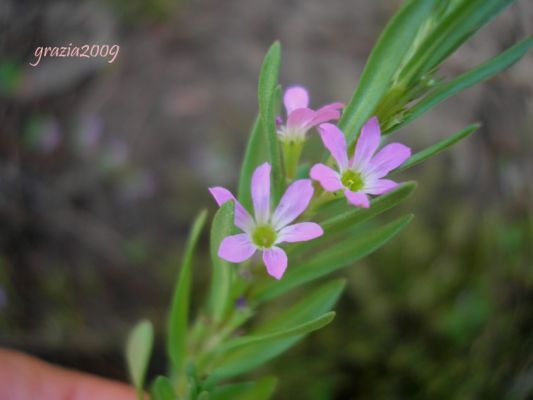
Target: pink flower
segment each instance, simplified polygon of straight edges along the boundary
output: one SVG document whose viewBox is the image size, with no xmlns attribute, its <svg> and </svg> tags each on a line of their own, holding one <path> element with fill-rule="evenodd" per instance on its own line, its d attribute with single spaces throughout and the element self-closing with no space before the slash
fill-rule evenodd
<svg viewBox="0 0 533 400">
<path fill-rule="evenodd" d="M 226 237 L 220 244 L 218 254 L 222 259 L 235 263 L 240 263 L 252 257 L 257 250 L 262 251 L 262 257 L 268 273 L 278 280 L 283 276 L 287 266 L 287 254 L 277 245 L 284 242 L 292 243 L 311 240 L 322 235 L 323 231 L 319 224 L 308 222 L 303 222 L 290 225 L 307 207 L 313 195 L 314 190 L 310 179 L 296 180 L 288 187 L 275 211 L 271 214 L 270 199 L 270 164 L 264 163 L 257 168 L 252 176 L 251 191 L 254 209 L 254 217 L 237 201 L 231 192 L 222 187 L 214 187 L 209 189 L 219 206 L 228 201 L 234 201 L 235 207 L 235 225 L 244 232 Z"/>
<path fill-rule="evenodd" d="M 329 104 L 315 111 L 309 108 L 309 95 L 306 89 L 300 86 L 293 86 L 288 88 L 285 92 L 283 101 L 286 110 L 287 118 L 285 126 L 278 116 L 278 134 L 282 141 L 293 142 L 304 142 L 307 131 L 316 126 L 327 121 L 340 119 L 340 110 L 343 106 L 342 102 Z"/>
<path fill-rule="evenodd" d="M 348 160 L 345 136 L 340 129 L 329 123 L 320 125 L 319 130 L 323 143 L 338 164 L 339 172 L 323 164 L 315 164 L 310 171 L 311 178 L 318 181 L 324 189 L 329 192 L 343 191 L 349 203 L 358 207 L 369 208 L 369 202 L 368 195 L 380 195 L 396 187 L 397 183 L 388 179 L 382 179 L 392 170 L 398 167 L 410 156 L 411 152 L 407 146 L 399 143 L 392 143 L 387 145 L 375 154 L 380 142 L 381 133 L 377 117 L 372 117 L 363 127 L 356 145 L 353 158 Z"/>
</svg>

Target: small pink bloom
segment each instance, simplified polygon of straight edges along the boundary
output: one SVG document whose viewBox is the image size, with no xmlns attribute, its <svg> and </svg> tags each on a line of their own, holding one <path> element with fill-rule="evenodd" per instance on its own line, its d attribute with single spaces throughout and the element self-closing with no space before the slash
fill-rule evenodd
<svg viewBox="0 0 533 400">
<path fill-rule="evenodd" d="M 278 128 L 278 133 L 282 141 L 288 141 L 303 142 L 308 131 L 314 127 L 322 123 L 340 118 L 340 110 L 343 106 L 342 102 L 329 104 L 317 110 L 313 110 L 309 108 L 309 95 L 306 89 L 300 86 L 293 86 L 288 88 L 285 92 L 283 101 L 286 110 L 287 118 L 285 125 L 280 117 L 277 118 Z"/>
<path fill-rule="evenodd" d="M 251 193 L 254 207 L 254 218 L 248 212 L 227 189 L 220 187 L 214 187 L 209 189 L 215 200 L 219 206 L 229 201 L 233 201 L 235 205 L 235 225 L 244 232 L 224 238 L 219 248 L 218 255 L 229 262 L 238 263 L 245 261 L 254 255 L 257 250 L 263 252 L 263 259 L 268 273 L 279 281 L 287 268 L 287 254 L 277 245 L 284 242 L 291 243 L 311 240 L 322 235 L 323 231 L 319 224 L 308 222 L 291 224 L 307 207 L 313 195 L 314 190 L 310 179 L 295 180 L 287 189 L 274 212 L 271 212 L 270 197 L 270 164 L 264 163 L 257 168 L 252 177 Z"/>
<path fill-rule="evenodd" d="M 338 165 L 338 171 L 323 164 L 315 164 L 310 171 L 311 178 L 318 181 L 327 192 L 343 191 L 349 203 L 358 207 L 369 208 L 369 199 L 367 195 L 380 195 L 389 191 L 397 186 L 397 182 L 387 179 L 383 179 L 388 173 L 402 164 L 411 154 L 410 148 L 400 143 L 388 144 L 375 155 L 380 143 L 381 134 L 378 119 L 373 116 L 363 127 L 355 148 L 354 157 L 350 160 L 348 159 L 346 142 L 345 137 L 341 130 L 332 124 L 327 123 L 320 125 L 319 130 L 324 145 L 328 149 Z"/>
</svg>

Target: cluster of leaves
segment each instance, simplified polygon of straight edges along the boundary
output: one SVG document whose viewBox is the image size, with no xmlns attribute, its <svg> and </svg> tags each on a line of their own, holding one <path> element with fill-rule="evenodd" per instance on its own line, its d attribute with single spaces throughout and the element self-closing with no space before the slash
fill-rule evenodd
<svg viewBox="0 0 533 400">
<path fill-rule="evenodd" d="M 157 377 L 151 387 L 154 400 L 195 399 L 203 400 L 238 399 L 269 399 L 274 391 L 277 380 L 269 377 L 255 381 L 234 383 L 232 379 L 253 369 L 288 349 L 309 333 L 325 326 L 334 318 L 333 306 L 343 290 L 344 280 L 336 279 L 314 285 L 319 280 L 375 251 L 400 232 L 413 217 L 408 215 L 383 223 L 377 223 L 375 217 L 401 203 L 414 191 L 416 183 L 404 183 L 395 190 L 372 201 L 370 209 L 349 208 L 343 200 L 337 200 L 319 209 L 314 219 L 324 228 L 324 236 L 312 242 L 295 245 L 288 249 L 292 264 L 280 282 L 253 273 L 237 274 L 237 268 L 217 256 L 217 250 L 223 238 L 233 233 L 233 206 L 231 202 L 224 204 L 214 216 L 211 228 L 212 283 L 205 306 L 191 325 L 189 315 L 189 302 L 193 254 L 206 218 L 205 211 L 197 217 L 192 227 L 172 302 L 168 324 L 167 345 L 169 377 Z M 448 81 L 437 77 L 438 68 L 448 56 L 494 16 L 513 1 L 507 0 L 411 0 L 406 3 L 388 24 L 369 57 L 354 95 L 344 110 L 339 126 L 345 133 L 350 144 L 354 144 L 361 127 L 372 115 L 378 115 L 385 132 L 390 134 L 452 95 L 496 74 L 518 60 L 533 43 L 532 37 L 517 44 L 496 57 L 458 77 Z M 252 129 L 241 170 L 238 188 L 238 199 L 249 209 L 251 202 L 249 187 L 251 174 L 259 164 L 268 161 L 272 167 L 272 198 L 278 201 L 286 183 L 275 123 L 282 91 L 278 83 L 281 52 L 279 43 L 275 43 L 267 53 L 260 74 L 258 92 L 259 115 Z M 134 329 L 127 346 L 127 357 L 133 382 L 142 398 L 145 374 L 153 340 L 151 325 L 146 320 Z M 305 297 L 286 307 L 283 312 L 253 328 L 242 328 L 265 304 L 304 284 L 307 289 Z M 399 170 L 405 170 L 431 157 L 471 134 L 478 127 L 474 124 L 411 156 Z M 299 173 L 306 175 L 307 171 L 303 167 Z"/>
<path fill-rule="evenodd" d="M 529 333 L 533 323 L 531 300 L 533 293 L 533 272 L 531 268 L 533 231 L 528 208 L 522 208 L 514 202 L 507 202 L 512 208 L 505 211 L 500 199 L 497 207 L 483 207 L 471 197 L 460 202 L 441 202 L 443 193 L 425 190 L 416 194 L 418 204 L 439 204 L 439 212 L 432 209 L 417 209 L 417 217 L 406 232 L 347 272 L 349 284 L 336 308 L 343 321 L 315 334 L 291 352 L 291 356 L 274 361 L 267 367 L 283 378 L 279 383 L 278 391 L 284 398 L 325 399 L 367 398 L 372 399 L 406 398 L 411 399 L 526 399 L 531 396 L 532 382 L 528 377 L 532 370 L 533 341 Z M 420 185 L 434 181 L 436 177 L 449 176 L 446 160 L 433 163 L 422 175 Z M 456 185 L 448 182 L 437 186 L 450 190 Z M 307 379 L 311 375 L 321 379 Z"/>
</svg>

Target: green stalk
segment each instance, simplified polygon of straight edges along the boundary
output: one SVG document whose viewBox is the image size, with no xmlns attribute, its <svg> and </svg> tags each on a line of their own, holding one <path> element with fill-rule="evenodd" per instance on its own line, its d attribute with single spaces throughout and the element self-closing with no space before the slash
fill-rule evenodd
<svg viewBox="0 0 533 400">
<path fill-rule="evenodd" d="M 288 141 L 282 141 L 283 157 L 284 164 L 285 168 L 286 178 L 288 181 L 292 181 L 296 175 L 297 170 L 303 147 L 304 141 L 296 141 L 290 140 Z"/>
</svg>

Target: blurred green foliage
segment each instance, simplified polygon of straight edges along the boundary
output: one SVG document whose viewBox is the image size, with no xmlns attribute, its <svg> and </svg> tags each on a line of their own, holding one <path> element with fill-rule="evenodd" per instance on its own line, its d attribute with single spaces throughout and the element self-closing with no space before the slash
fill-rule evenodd
<svg viewBox="0 0 533 400">
<path fill-rule="evenodd" d="M 19 88 L 21 81 L 22 74 L 20 66 L 13 62 L 4 60 L 0 62 L 0 95 L 9 95 L 15 92 Z"/>
<path fill-rule="evenodd" d="M 379 251 L 350 269 L 347 289 L 336 308 L 338 315 L 337 322 L 317 333 L 262 373 L 274 372 L 283 377 L 278 391 L 279 399 L 302 398 L 314 400 L 344 399 L 526 399 L 533 391 L 533 350 L 531 302 L 533 298 L 533 230 L 531 209 L 507 210 L 496 204 L 481 210 L 473 200 L 442 202 L 438 191 L 427 189 L 415 195 L 417 205 L 407 202 L 406 209 L 417 208 L 417 217 L 405 231 Z M 430 186 L 430 174 L 424 174 L 419 187 Z M 309 381 L 308 376 L 318 377 Z"/>
</svg>

